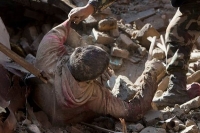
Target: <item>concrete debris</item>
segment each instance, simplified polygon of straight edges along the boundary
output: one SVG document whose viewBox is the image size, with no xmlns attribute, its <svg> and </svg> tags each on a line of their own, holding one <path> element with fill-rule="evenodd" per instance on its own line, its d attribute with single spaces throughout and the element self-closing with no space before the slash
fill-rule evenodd
<svg viewBox="0 0 200 133">
<path fill-rule="evenodd" d="M 115 96 L 128 102 L 134 96 L 137 91 L 137 86 L 141 80 L 136 78 L 143 72 L 145 63 L 149 55 L 166 63 L 166 48 L 163 37 L 167 26 L 170 20 L 173 16 L 176 10 L 171 5 L 169 0 L 163 0 L 159 1 L 153 0 L 136 0 L 132 1 L 128 0 L 120 0 L 113 3 L 110 7 L 99 13 L 91 15 L 80 24 L 76 25 L 72 24 L 66 44 L 68 50 L 68 54 L 72 53 L 76 47 L 90 45 L 95 45 L 100 47 L 106 51 L 110 56 L 110 67 L 115 71 L 115 75 L 107 83 L 107 87 L 112 91 Z M 82 6 L 86 4 L 87 0 L 14 0 L 12 1 L 0 1 L 0 13 L 2 19 L 0 19 L 0 42 L 25 59 L 29 63 L 34 64 L 36 54 L 39 44 L 43 37 L 50 29 L 66 19 L 69 12 L 74 6 Z M 32 110 L 32 120 L 30 114 L 27 115 L 24 106 L 26 102 L 25 96 L 30 93 L 21 79 L 29 72 L 8 58 L 5 54 L 0 53 L 0 66 L 1 76 L 0 81 L 4 83 L 0 90 L 0 110 L 8 111 L 7 106 L 10 112 L 3 123 L 0 117 L 0 132 L 6 132 L 10 133 L 15 129 L 16 133 L 35 132 L 54 133 L 75 132 L 79 133 L 88 132 L 99 132 L 85 125 L 78 124 L 61 128 L 53 127 L 44 112 L 36 110 Z M 200 88 L 200 38 L 198 38 L 193 49 L 191 54 L 189 68 L 187 78 L 187 89 L 190 96 L 195 98 L 181 105 L 174 105 L 174 107 L 167 107 L 160 109 L 155 106 L 146 114 L 142 120 L 135 123 L 126 122 L 127 133 L 134 133 L 199 133 L 200 131 Z M 164 70 L 157 78 L 158 88 L 155 97 L 160 97 L 167 88 L 169 81 L 169 76 Z M 113 123 L 109 121 L 101 128 L 109 128 L 116 132 L 123 132 L 123 127 L 119 120 L 114 119 Z M 150 53 L 148 52 L 153 39 L 155 44 Z M 16 8 L 8 8 L 13 1 Z M 41 125 L 39 126 L 33 121 L 37 120 Z M 95 121 L 93 125 L 102 125 Z M 31 106 L 37 107 L 32 102 Z M 15 94 L 13 87 L 17 90 Z M 4 70 L 3 66 L 8 69 Z"/>
</svg>

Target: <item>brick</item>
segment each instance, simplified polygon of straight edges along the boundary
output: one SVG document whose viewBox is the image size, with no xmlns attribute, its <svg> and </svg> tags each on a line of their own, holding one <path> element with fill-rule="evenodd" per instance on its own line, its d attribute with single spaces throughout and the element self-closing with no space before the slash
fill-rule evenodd
<svg viewBox="0 0 200 133">
<path fill-rule="evenodd" d="M 135 39 L 139 41 L 139 43 L 147 49 L 149 49 L 151 42 L 147 39 L 150 35 L 150 37 L 156 36 L 158 38 L 160 37 L 160 33 L 150 24 L 146 24 L 142 29 L 134 33 L 136 34 L 132 37 Z"/>
<path fill-rule="evenodd" d="M 113 18 L 105 18 L 107 19 L 100 20 L 98 23 L 98 30 L 101 31 L 108 31 L 114 29 L 118 28 L 117 27 L 117 20 Z"/>
<path fill-rule="evenodd" d="M 156 124 L 158 121 L 164 120 L 163 117 L 162 111 L 161 113 L 159 110 L 151 110 L 149 111 L 145 114 L 145 115 L 143 119 L 144 119 L 145 125 L 147 125 L 147 126 Z"/>
<path fill-rule="evenodd" d="M 81 38 L 81 46 L 93 45 L 95 41 L 94 37 L 91 35 L 87 36 L 89 35 L 82 35 Z"/>
<path fill-rule="evenodd" d="M 124 58 L 128 58 L 129 54 L 129 51 L 125 49 L 123 49 L 116 47 L 112 47 L 111 51 L 111 55 L 114 56 Z"/>
<path fill-rule="evenodd" d="M 118 37 L 116 42 L 118 47 L 126 49 L 134 48 L 138 48 L 138 45 L 129 38 L 128 36 L 124 34 L 120 34 L 120 36 Z"/>
<path fill-rule="evenodd" d="M 144 126 L 140 123 L 136 123 L 138 124 L 129 124 L 127 127 L 128 130 L 132 132 L 140 132 L 143 128 L 144 130 Z"/>
<path fill-rule="evenodd" d="M 105 44 L 110 44 L 115 42 L 114 38 L 110 37 L 109 35 L 102 32 L 100 32 L 96 30 L 93 28 L 92 31 L 92 35 L 94 36 L 96 43 Z"/>
<path fill-rule="evenodd" d="M 84 32 L 86 32 L 87 33 L 89 29 L 93 29 L 91 28 L 96 27 L 98 26 L 98 22 L 103 19 L 104 19 L 109 15 L 103 14 L 94 14 L 96 15 L 91 15 L 86 18 L 82 23 Z"/>
<path fill-rule="evenodd" d="M 142 27 L 146 24 L 144 23 L 139 19 L 137 20 L 134 21 L 134 22 L 136 26 L 137 31 L 138 30 L 142 29 Z"/>
<path fill-rule="evenodd" d="M 161 60 L 165 58 L 165 52 L 159 48 L 155 48 L 152 53 L 153 58 L 157 58 L 155 59 Z"/>
<path fill-rule="evenodd" d="M 114 37 L 119 37 L 120 33 L 118 28 L 114 28 L 116 29 L 113 29 L 109 31 L 111 36 Z"/>
</svg>

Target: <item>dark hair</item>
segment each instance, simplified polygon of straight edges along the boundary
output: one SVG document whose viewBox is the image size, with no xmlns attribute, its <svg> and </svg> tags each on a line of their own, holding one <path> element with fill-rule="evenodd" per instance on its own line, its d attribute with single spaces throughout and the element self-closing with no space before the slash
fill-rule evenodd
<svg viewBox="0 0 200 133">
<path fill-rule="evenodd" d="M 107 68 L 109 64 L 109 56 L 107 52 L 106 52 L 101 48 L 97 46 L 89 45 L 87 46 L 81 47 L 77 47 L 73 53 L 71 55 L 68 62 L 68 66 L 71 73 L 76 80 L 81 81 L 85 81 L 92 80 L 96 78 L 102 74 Z"/>
</svg>

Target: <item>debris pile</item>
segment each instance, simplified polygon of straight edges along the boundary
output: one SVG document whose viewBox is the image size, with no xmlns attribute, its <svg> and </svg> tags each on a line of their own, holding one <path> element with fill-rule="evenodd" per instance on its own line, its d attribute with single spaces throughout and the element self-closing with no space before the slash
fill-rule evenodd
<svg viewBox="0 0 200 133">
<path fill-rule="evenodd" d="M 159 1 L 153 0 L 121 0 L 114 3 L 109 7 L 99 13 L 94 14 L 90 16 L 79 25 L 72 24 L 69 36 L 65 44 L 70 55 L 76 47 L 88 45 L 95 45 L 100 47 L 110 54 L 110 66 L 115 70 L 115 74 L 105 85 L 117 96 L 127 101 L 131 98 L 126 95 L 133 95 L 138 91 L 134 88 L 133 83 L 137 83 L 137 79 L 141 74 L 144 69 L 144 64 L 148 58 L 156 58 L 166 63 L 165 59 L 166 55 L 166 47 L 164 38 L 165 30 L 176 9 L 172 7 L 169 0 L 163 0 Z M 196 133 L 200 132 L 200 120 L 199 118 L 200 100 L 199 96 L 181 105 L 176 105 L 172 108 L 166 107 L 163 109 L 159 109 L 152 104 L 152 110 L 149 111 L 142 120 L 137 123 L 129 123 L 122 120 L 116 120 L 107 116 L 95 119 L 91 124 L 84 123 L 80 123 L 76 125 L 59 128 L 52 126 L 45 114 L 41 111 L 34 111 L 27 101 L 27 96 L 30 90 L 26 85 L 22 85 L 23 94 L 24 99 L 14 102 L 17 99 L 5 99 L 4 96 L 0 96 L 1 102 L 5 104 L 0 105 L 0 113 L 5 117 L 6 112 L 10 111 L 10 114 L 0 122 L 3 131 L 11 132 L 11 127 L 15 127 L 15 133 L 35 133 L 46 132 L 50 133 L 67 132 L 76 132 L 80 133 L 87 132 L 108 132 L 153 133 L 173 133 L 177 132 L 184 133 Z M 2 19 L 10 36 L 10 46 L 13 51 L 30 63 L 34 65 L 35 56 L 40 42 L 43 37 L 50 29 L 66 19 L 70 9 L 76 6 L 83 6 L 88 2 L 75 0 L 71 3 L 64 1 L 56 0 L 42 1 L 28 1 L 24 0 L 15 2 L 16 7 L 9 11 L 9 7 L 13 7 L 12 2 L 3 2 L 1 11 L 8 12 L 4 14 L 0 13 Z M 200 80 L 200 39 L 198 39 L 190 57 L 189 70 L 187 74 L 188 89 L 195 87 L 200 87 L 198 83 Z M 28 72 L 16 63 L 12 61 L 3 65 L 11 73 L 15 84 L 15 80 L 21 80 L 18 77 L 22 78 Z M 167 88 L 169 77 L 164 70 L 158 77 L 158 90 L 154 97 L 159 97 Z M 19 101 L 25 106 L 16 105 L 14 109 L 9 107 L 9 104 L 18 104 Z M 6 122 L 11 123 L 10 127 L 6 128 Z M 190 92 L 194 95 L 199 94 L 199 92 Z M 6 45 L 6 42 L 0 42 Z M 7 16 L 9 14 L 14 16 Z"/>
</svg>

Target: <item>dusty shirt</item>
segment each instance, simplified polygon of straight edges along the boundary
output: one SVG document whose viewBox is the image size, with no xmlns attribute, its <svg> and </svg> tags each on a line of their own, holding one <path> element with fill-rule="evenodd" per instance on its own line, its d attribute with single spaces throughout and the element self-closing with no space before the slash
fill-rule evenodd
<svg viewBox="0 0 200 133">
<path fill-rule="evenodd" d="M 48 84 L 43 84 L 39 85 L 35 90 L 34 98 L 36 103 L 48 114 L 52 122 L 55 123 L 61 122 L 62 123 L 77 122 L 89 117 L 93 114 L 88 112 L 94 112 L 102 114 L 109 114 L 117 118 L 125 116 L 129 105 L 120 99 L 115 97 L 105 88 L 96 81 L 84 82 L 78 82 L 74 79 L 69 70 L 66 64 L 68 57 L 67 50 L 63 44 L 66 41 L 68 34 L 69 25 L 66 20 L 65 22 L 54 28 L 49 32 L 45 35 L 39 46 L 36 57 L 36 62 L 35 66 L 39 69 L 44 71 L 50 76 Z"/>
</svg>

